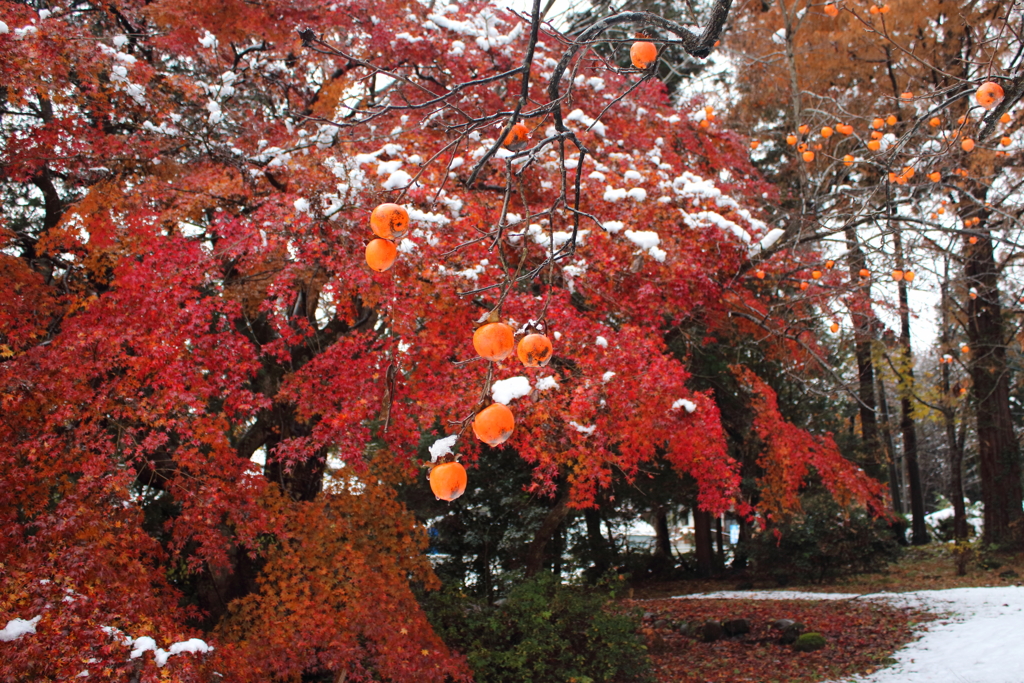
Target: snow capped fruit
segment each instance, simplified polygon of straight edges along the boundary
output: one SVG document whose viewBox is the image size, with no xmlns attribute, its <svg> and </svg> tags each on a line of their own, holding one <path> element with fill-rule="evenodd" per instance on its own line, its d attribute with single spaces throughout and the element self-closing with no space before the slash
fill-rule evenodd
<svg viewBox="0 0 1024 683">
<path fill-rule="evenodd" d="M 479 356 L 491 361 L 502 361 L 512 353 L 514 346 L 514 333 L 511 327 L 506 324 L 498 322 L 485 324 L 476 330 L 473 336 L 473 346 Z"/>
<path fill-rule="evenodd" d="M 976 92 L 975 97 L 978 103 L 987 110 L 994 108 L 1004 97 L 1004 89 L 999 84 L 990 81 L 982 84 Z"/>
<path fill-rule="evenodd" d="M 823 7 L 825 14 L 833 18 L 838 16 L 839 12 L 838 8 L 832 3 L 828 3 Z"/>
<path fill-rule="evenodd" d="M 521 122 L 514 124 L 505 139 L 503 144 L 508 149 L 514 151 L 518 151 L 526 147 L 529 135 L 529 131 L 526 125 Z"/>
<path fill-rule="evenodd" d="M 646 41 L 637 41 L 631 46 L 630 55 L 631 61 L 634 67 L 638 69 L 646 69 L 657 60 L 657 48 L 653 43 Z"/>
<path fill-rule="evenodd" d="M 397 256 L 397 249 L 395 244 L 389 240 L 381 239 L 373 239 L 366 246 L 365 255 L 368 266 L 373 270 L 379 272 L 384 272 L 391 268 L 395 261 Z"/>
<path fill-rule="evenodd" d="M 467 474 L 465 468 L 458 462 L 446 462 L 435 466 L 428 475 L 431 489 L 437 498 L 449 502 L 455 500 L 464 493 L 467 483 Z"/>
<path fill-rule="evenodd" d="M 506 441 L 513 433 L 515 424 L 513 414 L 508 407 L 499 403 L 495 403 L 480 411 L 476 416 L 473 423 L 473 430 L 477 438 L 491 446 L 497 446 Z"/>
<path fill-rule="evenodd" d="M 401 206 L 393 203 L 386 203 L 378 206 L 374 209 L 370 217 L 371 229 L 378 237 L 385 239 L 395 239 L 401 237 L 408 228 L 409 218 L 407 211 Z"/>
<path fill-rule="evenodd" d="M 517 349 L 517 354 L 521 362 L 528 367 L 541 367 L 546 366 L 552 357 L 553 349 L 552 344 L 546 336 L 541 334 L 531 334 L 524 337 L 519 343 Z"/>
</svg>

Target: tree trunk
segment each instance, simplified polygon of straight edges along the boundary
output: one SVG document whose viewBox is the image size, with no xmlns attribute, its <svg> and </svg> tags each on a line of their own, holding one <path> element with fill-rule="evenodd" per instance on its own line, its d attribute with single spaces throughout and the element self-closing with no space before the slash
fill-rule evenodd
<svg viewBox="0 0 1024 683">
<path fill-rule="evenodd" d="M 717 567 L 725 567 L 724 541 L 723 534 L 723 520 L 722 516 L 718 516 L 715 521 L 715 536 L 717 552 Z"/>
<path fill-rule="evenodd" d="M 859 271 L 866 267 L 866 259 L 859 246 L 855 228 L 847 227 L 845 231 L 847 246 L 849 250 L 848 262 L 852 282 L 861 282 L 860 291 L 853 293 L 850 305 L 850 311 L 854 329 L 855 349 L 858 371 L 858 399 L 862 436 L 867 463 L 877 470 L 881 463 L 881 452 L 876 419 L 876 403 L 874 393 L 874 374 L 871 349 L 874 336 L 874 316 L 871 306 L 870 279 L 860 277 Z"/>
<path fill-rule="evenodd" d="M 587 534 L 590 553 L 594 569 L 598 576 L 605 574 L 611 568 L 611 554 L 609 545 L 601 532 L 601 517 L 599 508 L 590 508 L 583 511 L 587 530 Z"/>
<path fill-rule="evenodd" d="M 900 307 L 900 329 L 899 344 L 901 352 L 899 362 L 899 378 L 901 417 L 900 426 L 903 439 L 904 460 L 907 470 L 912 517 L 912 544 L 923 545 L 930 541 L 925 520 L 924 499 L 918 460 L 918 447 L 916 426 L 912 416 L 914 384 L 913 359 L 911 344 L 907 284 L 905 279 L 900 279 L 897 284 Z M 894 245 L 897 268 L 901 270 L 905 268 L 900 230 L 893 230 Z M 886 204 L 891 214 L 891 203 Z"/>
<path fill-rule="evenodd" d="M 892 509 L 899 514 L 903 513 L 901 482 L 899 462 L 899 457 L 896 450 L 892 432 L 890 416 L 884 382 L 879 375 L 876 380 L 878 404 L 881 420 L 882 443 L 888 463 L 888 475 L 892 505 Z"/>
<path fill-rule="evenodd" d="M 525 561 L 525 572 L 528 577 L 536 575 L 544 566 L 545 552 L 550 541 L 569 511 L 568 503 L 570 498 L 567 490 L 549 510 L 536 532 L 526 552 Z"/>
<path fill-rule="evenodd" d="M 968 530 L 964 501 L 963 480 L 964 441 L 962 436 L 965 423 L 961 425 L 961 435 L 958 439 L 955 418 L 955 404 L 957 399 L 951 390 L 949 363 L 941 362 L 942 413 L 949 455 L 948 459 L 950 471 L 949 496 L 954 512 L 954 537 L 958 542 L 967 538 Z M 940 348 L 943 354 L 950 352 L 949 321 L 948 271 L 941 287 L 940 309 L 941 313 Z"/>
<path fill-rule="evenodd" d="M 998 273 L 990 235 L 987 230 L 974 229 L 973 233 L 978 237 L 976 244 L 965 243 L 966 257 L 965 274 L 968 286 L 976 289 L 976 297 L 967 300 L 969 352 L 969 371 L 972 379 L 976 413 L 982 498 L 984 506 L 984 538 L 987 543 L 1016 544 L 1011 526 L 1022 517 L 1022 498 L 1020 452 L 1013 426 L 1009 403 L 1009 379 L 1004 342 L 1005 333 L 999 296 Z M 984 211 L 976 210 L 974 214 L 983 215 Z"/>
<path fill-rule="evenodd" d="M 694 515 L 695 541 L 698 573 L 702 576 L 708 577 L 714 573 L 714 552 L 712 543 L 711 524 L 711 513 L 704 511 L 695 508 Z"/>
<path fill-rule="evenodd" d="M 667 518 L 667 510 L 663 507 L 659 506 L 655 512 L 655 524 L 656 538 L 655 555 L 662 558 L 671 559 L 672 555 L 671 541 Z"/>
</svg>

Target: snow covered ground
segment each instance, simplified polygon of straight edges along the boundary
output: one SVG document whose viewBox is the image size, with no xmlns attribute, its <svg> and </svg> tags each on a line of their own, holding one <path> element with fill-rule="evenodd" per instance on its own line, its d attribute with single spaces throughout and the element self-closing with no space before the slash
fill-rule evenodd
<svg viewBox="0 0 1024 683">
<path fill-rule="evenodd" d="M 842 680 L 858 683 L 1024 683 L 1024 587 L 979 587 L 897 593 L 851 594 L 780 591 L 731 591 L 685 596 L 679 598 L 772 599 L 833 599 L 884 600 L 896 605 L 922 608 L 940 615 L 941 619 L 922 625 L 920 638 L 894 654 L 897 664 L 872 674 Z"/>
</svg>

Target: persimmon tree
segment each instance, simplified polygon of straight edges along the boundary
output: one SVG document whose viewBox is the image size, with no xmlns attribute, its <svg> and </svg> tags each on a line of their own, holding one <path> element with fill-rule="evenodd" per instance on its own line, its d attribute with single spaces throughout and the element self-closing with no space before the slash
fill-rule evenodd
<svg viewBox="0 0 1024 683">
<path fill-rule="evenodd" d="M 765 470 L 797 474 L 764 478 L 766 509 L 737 500 L 738 466 L 729 456 L 715 396 L 691 388 L 684 352 L 670 352 L 666 337 L 680 326 L 705 331 L 693 346 L 756 341 L 762 353 L 799 373 L 824 373 L 816 323 L 818 299 L 805 288 L 807 250 L 780 248 L 758 205 L 775 191 L 750 164 L 744 143 L 698 101 L 674 107 L 652 69 L 622 68 L 595 49 L 609 27 L 632 25 L 703 59 L 717 40 L 731 3 L 719 0 L 699 36 L 657 14 L 612 14 L 569 36 L 541 25 L 539 4 L 525 17 L 482 6 L 333 5 L 284 0 L 262 4 L 165 1 L 36 9 L 0 3 L 0 67 L 3 71 L 2 278 L 11 296 L 0 302 L 0 427 L 3 617 L 8 618 L 0 673 L 15 680 L 92 674 L 146 680 L 268 679 L 465 680 L 467 666 L 434 635 L 414 600 L 410 582 L 434 586 L 422 528 L 395 499 L 395 484 L 424 473 L 418 446 L 428 439 L 438 460 L 472 463 L 482 451 L 470 428 L 481 407 L 509 404 L 516 426 L 506 445 L 533 467 L 530 492 L 557 500 L 534 541 L 567 509 L 588 507 L 615 472 L 633 478 L 647 463 L 666 463 L 695 480 L 701 509 L 755 515 L 792 513 L 803 474 L 812 466 L 839 498 L 874 503 L 879 487 L 819 437 L 785 426 L 765 398 Z M 499 363 L 474 359 L 473 323 L 493 321 L 546 336 L 554 348 L 548 366 L 524 368 L 516 354 Z M 383 202 L 401 204 L 411 221 L 404 239 L 365 266 L 371 211 Z M 530 134 L 521 149 L 501 145 L 520 122 Z M 776 275 L 763 281 L 757 264 L 770 255 Z M 771 395 L 748 370 L 738 369 L 761 397 Z"/>
<path fill-rule="evenodd" d="M 730 124 L 760 141 L 754 158 L 789 198 L 786 238 L 823 246 L 825 253 L 845 260 L 851 277 L 833 292 L 837 299 L 846 298 L 856 351 L 861 430 L 868 449 L 882 457 L 884 442 L 878 431 L 880 401 L 873 385 L 877 359 L 898 378 L 902 450 L 907 466 L 916 541 L 925 541 L 924 505 L 917 480 L 915 413 L 926 390 L 915 386 L 908 290 L 929 291 L 937 301 L 941 284 L 962 310 L 960 334 L 944 336 L 936 355 L 961 359 L 970 370 L 978 433 L 988 540 L 1007 543 L 1021 508 L 1019 455 L 1009 405 L 1009 343 L 1016 325 L 1003 317 L 1016 312 L 1018 287 L 1013 256 L 1019 249 L 1016 156 L 1018 122 L 1012 112 L 1021 97 L 1020 38 L 1013 27 L 1019 20 L 1019 7 L 997 2 L 974 3 L 967 10 L 941 2 L 905 3 L 786 2 L 741 8 L 725 45 L 744 66 L 736 72 L 737 101 Z M 884 344 L 884 317 L 895 321 L 897 344 Z M 940 266 L 951 257 L 959 267 L 950 280 Z M 994 98 L 978 91 L 999 88 L 1002 94 Z M 813 161 L 801 160 L 802 149 L 815 153 Z M 923 277 L 908 282 L 907 272 Z"/>
</svg>

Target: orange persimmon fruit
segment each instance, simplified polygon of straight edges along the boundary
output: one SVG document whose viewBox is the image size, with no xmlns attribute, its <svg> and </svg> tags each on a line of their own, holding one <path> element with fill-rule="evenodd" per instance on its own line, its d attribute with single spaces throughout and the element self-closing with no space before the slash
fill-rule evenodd
<svg viewBox="0 0 1024 683">
<path fill-rule="evenodd" d="M 457 462 L 445 462 L 437 465 L 430 470 L 428 477 L 431 489 L 438 499 L 450 502 L 460 497 L 465 491 L 467 483 L 467 474 L 464 466 Z"/>
<path fill-rule="evenodd" d="M 526 336 L 518 342 L 517 351 L 518 357 L 525 367 L 541 367 L 546 366 L 552 357 L 553 349 L 551 342 L 545 335 L 533 333 Z"/>
<path fill-rule="evenodd" d="M 966 152 L 971 152 L 975 147 L 975 143 L 973 139 L 967 138 L 962 141 L 961 145 L 962 149 Z"/>
<path fill-rule="evenodd" d="M 502 361 L 512 353 L 514 346 L 514 331 L 509 325 L 499 322 L 485 324 L 478 328 L 473 334 L 473 346 L 479 356 L 491 361 Z"/>
<path fill-rule="evenodd" d="M 975 94 L 976 101 L 987 110 L 994 108 L 1004 97 L 1004 89 L 999 84 L 989 81 L 982 84 L 978 89 Z"/>
<path fill-rule="evenodd" d="M 397 257 L 397 246 L 392 242 L 385 239 L 375 238 L 366 245 L 365 252 L 365 256 L 367 264 L 371 269 L 377 272 L 384 272 L 391 268 Z"/>
<path fill-rule="evenodd" d="M 638 41 L 633 43 L 630 49 L 630 58 L 634 67 L 638 69 L 646 69 L 657 60 L 657 48 L 655 44 L 647 41 Z"/>
<path fill-rule="evenodd" d="M 504 147 L 512 151 L 519 151 L 526 147 L 529 135 L 529 131 L 526 125 L 522 122 L 518 122 L 512 126 L 503 143 Z"/>
<path fill-rule="evenodd" d="M 371 214 L 370 221 L 372 232 L 382 239 L 391 240 L 401 237 L 407 229 L 409 224 L 409 218 L 408 213 L 404 207 L 391 203 L 385 203 L 376 207 Z"/>
<path fill-rule="evenodd" d="M 822 137 L 826 138 L 826 139 L 832 136 L 834 131 L 832 127 L 824 126 L 820 132 Z"/>
<path fill-rule="evenodd" d="M 473 430 L 477 438 L 491 446 L 498 446 L 507 440 L 513 433 L 515 424 L 514 416 L 508 407 L 499 403 L 494 403 L 479 412 L 475 417 L 473 423 Z"/>
<path fill-rule="evenodd" d="M 839 11 L 835 4 L 831 3 L 827 3 L 823 9 L 826 15 L 834 18 L 839 15 Z"/>
</svg>

